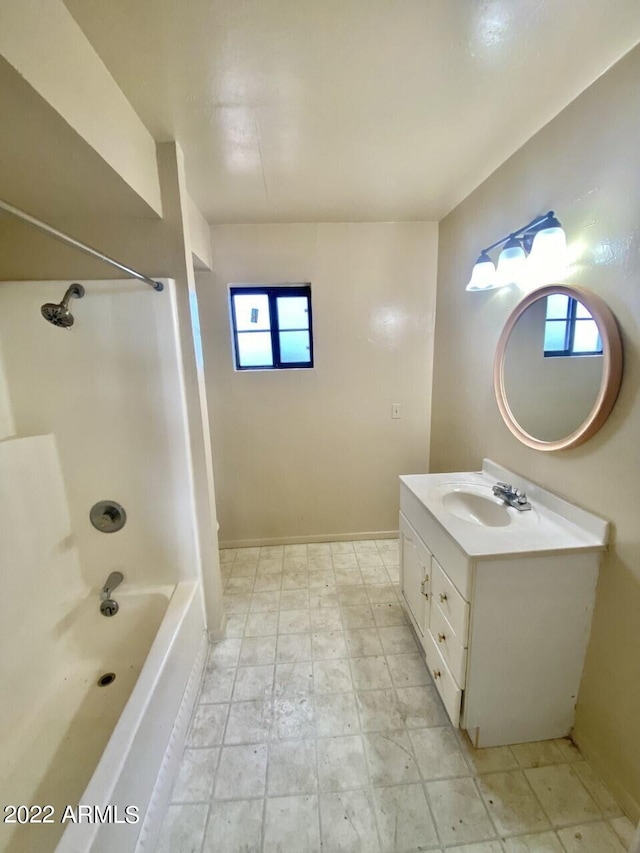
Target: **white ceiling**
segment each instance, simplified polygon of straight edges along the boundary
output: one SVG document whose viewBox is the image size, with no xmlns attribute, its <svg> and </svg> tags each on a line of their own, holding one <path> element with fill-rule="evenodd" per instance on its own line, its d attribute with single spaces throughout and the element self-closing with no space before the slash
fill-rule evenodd
<svg viewBox="0 0 640 853">
<path fill-rule="evenodd" d="M 184 149 L 190 193 L 210 222 L 228 222 L 439 219 L 612 64 L 640 41 L 640 0 L 295 0 L 65 0 L 67 6 L 156 140 L 178 139 Z"/>
</svg>

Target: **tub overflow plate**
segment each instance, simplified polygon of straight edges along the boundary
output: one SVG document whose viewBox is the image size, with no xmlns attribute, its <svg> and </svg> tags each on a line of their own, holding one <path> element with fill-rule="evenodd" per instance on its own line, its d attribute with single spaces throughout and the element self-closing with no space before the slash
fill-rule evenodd
<svg viewBox="0 0 640 853">
<path fill-rule="evenodd" d="M 115 501 L 104 500 L 97 503 L 90 509 L 90 520 L 92 525 L 99 531 L 105 533 L 111 533 L 116 532 L 123 528 L 126 522 L 126 513 L 123 507 Z"/>
</svg>

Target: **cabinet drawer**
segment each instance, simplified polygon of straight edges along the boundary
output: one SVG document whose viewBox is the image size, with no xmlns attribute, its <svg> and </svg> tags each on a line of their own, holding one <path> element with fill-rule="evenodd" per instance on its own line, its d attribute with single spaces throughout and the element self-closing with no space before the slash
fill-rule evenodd
<svg viewBox="0 0 640 853">
<path fill-rule="evenodd" d="M 451 673 L 460 687 L 464 688 L 465 682 L 467 651 L 460 643 L 448 622 L 435 601 L 431 608 L 429 631 Z"/>
<path fill-rule="evenodd" d="M 454 727 L 458 727 L 459 723 L 462 691 L 455 681 L 429 631 L 424 635 L 424 647 L 427 664 L 449 717 Z"/>
<path fill-rule="evenodd" d="M 434 557 L 432 561 L 432 570 L 431 587 L 432 599 L 438 606 L 446 618 L 462 647 L 467 647 L 468 641 L 469 605 L 460 594 Z"/>
</svg>

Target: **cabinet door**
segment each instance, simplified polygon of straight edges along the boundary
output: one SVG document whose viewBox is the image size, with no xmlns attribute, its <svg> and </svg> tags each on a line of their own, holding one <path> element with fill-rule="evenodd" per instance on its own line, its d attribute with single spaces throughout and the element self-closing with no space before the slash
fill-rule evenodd
<svg viewBox="0 0 640 853">
<path fill-rule="evenodd" d="M 428 623 L 428 604 L 430 557 L 425 545 L 401 513 L 400 521 L 401 591 L 417 630 L 422 637 Z"/>
</svg>

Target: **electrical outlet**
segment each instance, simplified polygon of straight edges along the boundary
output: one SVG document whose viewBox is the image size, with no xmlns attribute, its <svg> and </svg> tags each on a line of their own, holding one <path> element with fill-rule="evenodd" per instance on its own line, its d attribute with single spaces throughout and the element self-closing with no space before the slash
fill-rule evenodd
<svg viewBox="0 0 640 853">
<path fill-rule="evenodd" d="M 393 403 L 392 406 L 392 416 L 391 414 L 392 419 L 401 419 L 402 415 L 401 414 L 401 403 Z"/>
</svg>

